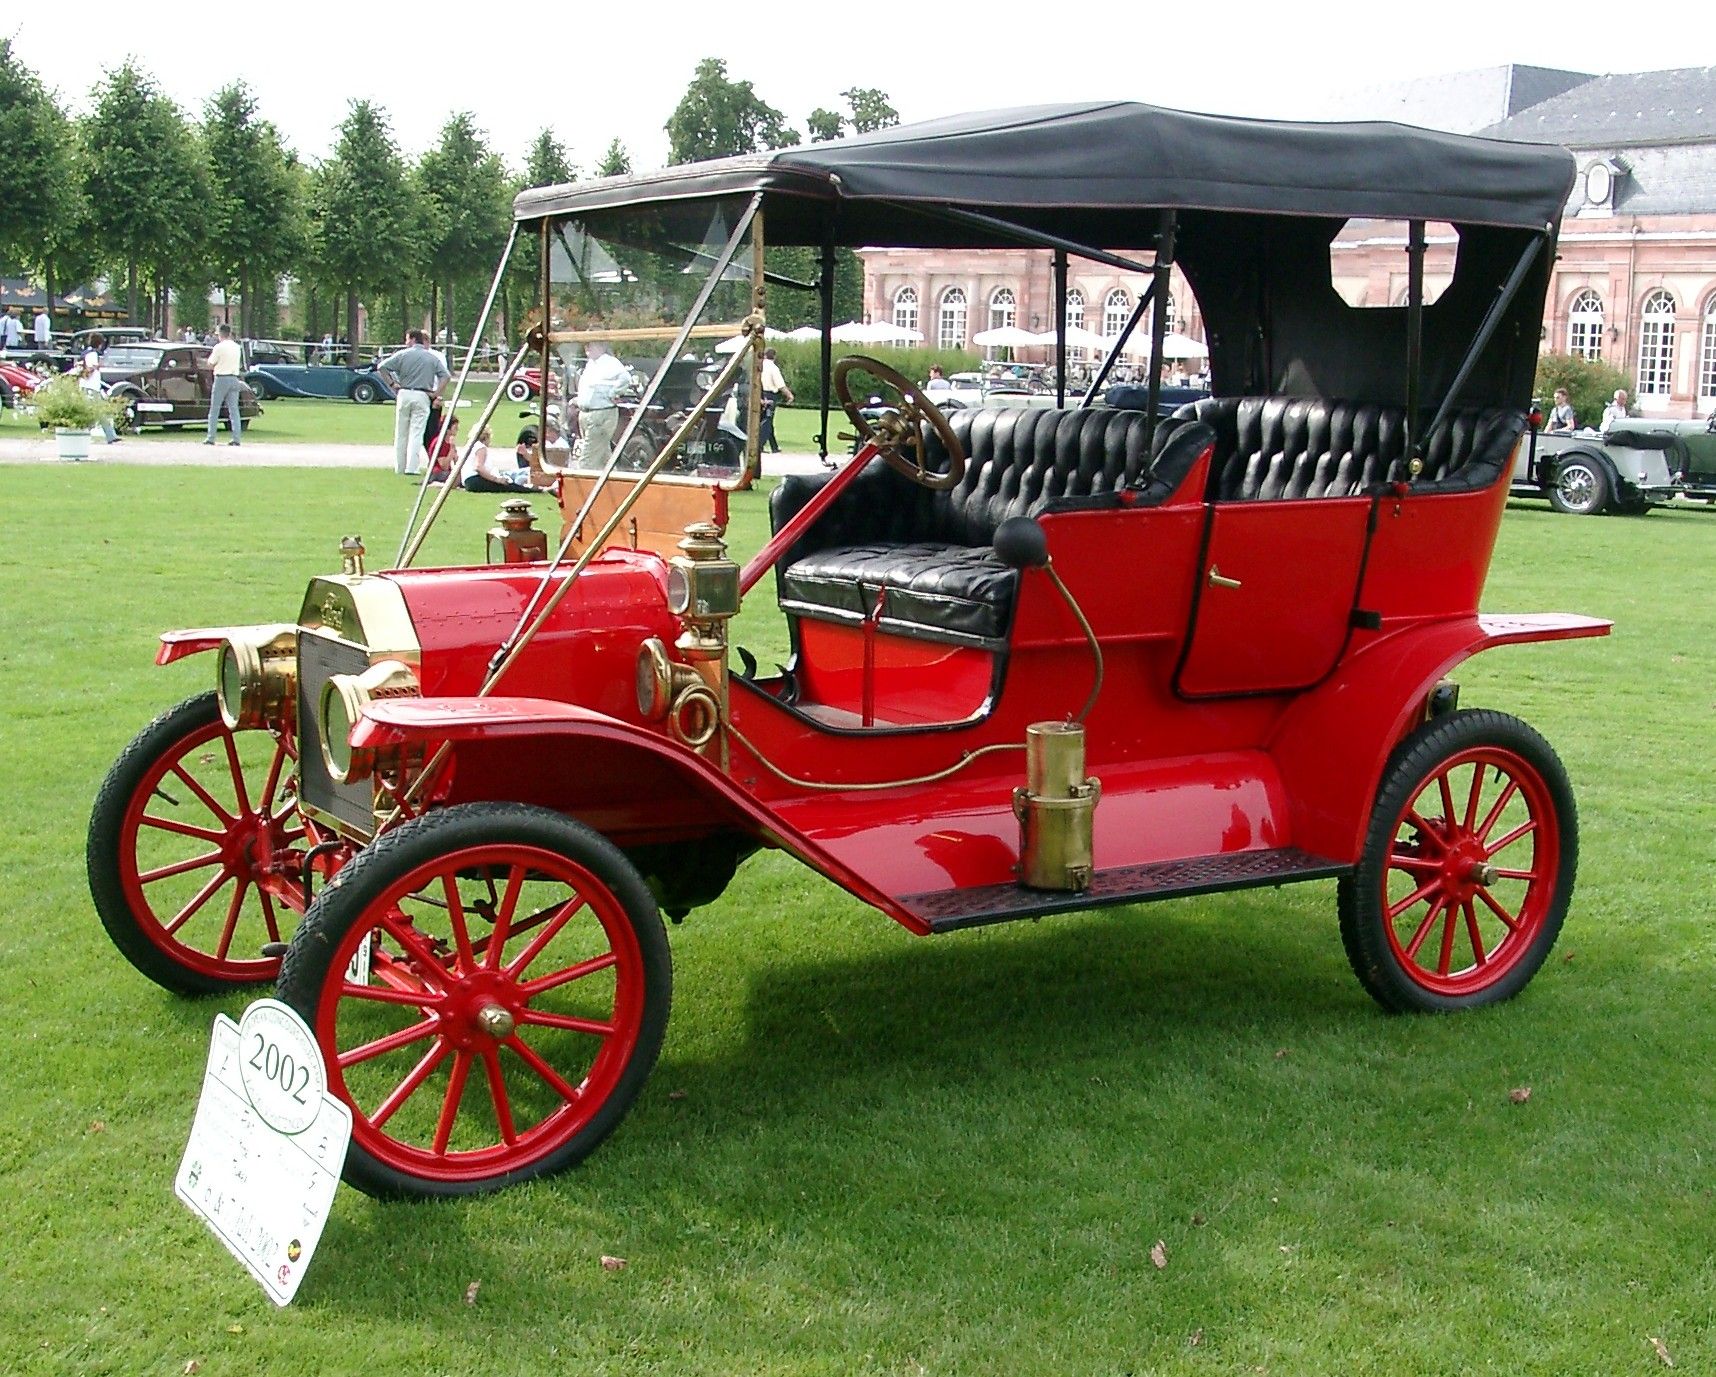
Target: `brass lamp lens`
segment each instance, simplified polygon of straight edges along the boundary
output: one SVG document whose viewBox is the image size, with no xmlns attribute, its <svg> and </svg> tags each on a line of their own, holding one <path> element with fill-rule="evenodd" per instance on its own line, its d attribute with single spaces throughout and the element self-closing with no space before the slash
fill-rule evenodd
<svg viewBox="0 0 1716 1377">
<path fill-rule="evenodd" d="M 684 568 L 676 564 L 670 566 L 667 577 L 666 589 L 669 610 L 676 616 L 683 615 L 689 610 L 692 600 L 692 580 Z"/>
<path fill-rule="evenodd" d="M 233 644 L 229 641 L 223 644 L 219 652 L 217 671 L 217 698 L 222 719 L 229 730 L 237 730 L 247 718 L 246 690 L 252 687 L 247 684 L 243 666 Z M 258 682 L 251 691 L 261 688 Z"/>
<path fill-rule="evenodd" d="M 323 687 L 318 714 L 324 762 L 330 775 L 338 782 L 347 782 L 353 756 L 349 736 L 355 717 L 347 700 L 347 690 L 351 688 L 349 676 L 335 675 Z"/>
</svg>

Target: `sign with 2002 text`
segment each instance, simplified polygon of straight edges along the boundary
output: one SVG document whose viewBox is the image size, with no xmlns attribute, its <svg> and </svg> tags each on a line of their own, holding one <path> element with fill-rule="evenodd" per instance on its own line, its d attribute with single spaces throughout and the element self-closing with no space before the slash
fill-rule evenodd
<svg viewBox="0 0 1716 1377">
<path fill-rule="evenodd" d="M 293 1009 L 273 999 L 253 1002 L 237 1025 L 223 1014 L 216 1017 L 202 1093 L 187 1147 L 175 1180 L 175 1193 L 200 1217 L 278 1306 L 289 1304 L 301 1282 L 329 1214 L 351 1134 L 351 1111 L 327 1092 L 325 1066 L 312 1032 Z"/>
</svg>

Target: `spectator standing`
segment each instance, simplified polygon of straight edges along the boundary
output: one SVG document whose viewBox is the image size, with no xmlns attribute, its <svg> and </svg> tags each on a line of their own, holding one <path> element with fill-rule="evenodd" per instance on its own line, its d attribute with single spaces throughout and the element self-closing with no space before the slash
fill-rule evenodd
<svg viewBox="0 0 1716 1377">
<path fill-rule="evenodd" d="M 586 363 L 580 376 L 577 395 L 580 431 L 583 438 L 582 465 L 588 468 L 605 468 L 610 458 L 618 422 L 617 397 L 634 386 L 630 371 L 600 340 L 588 344 Z"/>
<path fill-rule="evenodd" d="M 23 330 L 17 307 L 7 307 L 4 317 L 0 319 L 0 352 L 10 353 L 21 349 L 23 341 Z"/>
<path fill-rule="evenodd" d="M 225 407 L 228 416 L 231 446 L 240 446 L 242 438 L 242 422 L 240 412 L 242 353 L 237 341 L 233 339 L 230 325 L 222 324 L 218 327 L 218 338 L 204 364 L 212 370 L 210 398 L 205 445 L 214 445 L 220 410 Z"/>
<path fill-rule="evenodd" d="M 106 399 L 101 374 L 100 355 L 106 344 L 103 335 L 95 334 L 88 338 L 86 350 L 77 369 L 77 379 L 80 390 L 98 402 Z M 118 439 L 110 415 L 104 411 L 99 423 L 109 445 L 117 443 Z"/>
<path fill-rule="evenodd" d="M 428 348 L 426 331 L 414 328 L 408 334 L 406 347 L 380 360 L 376 370 L 396 391 L 395 466 L 397 474 L 415 476 L 423 473 L 426 461 L 423 432 L 431 405 L 437 399 L 450 374 L 439 354 Z"/>
<path fill-rule="evenodd" d="M 1629 418 L 1629 397 L 1626 389 L 1618 389 L 1614 392 L 1612 402 L 1605 407 L 1602 416 L 1600 429 L 1606 432 L 1614 422 Z"/>
<path fill-rule="evenodd" d="M 1565 388 L 1556 388 L 1554 394 L 1554 403 L 1544 432 L 1550 434 L 1573 434 L 1577 425 L 1576 414 L 1569 400 L 1569 394 Z"/>
<path fill-rule="evenodd" d="M 33 323 L 33 333 L 35 346 L 38 351 L 45 351 L 51 348 L 52 340 L 51 321 L 46 304 L 37 310 Z"/>
<path fill-rule="evenodd" d="M 782 402 L 790 404 L 794 397 L 778 364 L 776 349 L 768 348 L 764 352 L 759 378 L 762 395 L 759 438 L 759 448 L 777 454 L 781 452 L 774 426 L 777 406 Z"/>
</svg>

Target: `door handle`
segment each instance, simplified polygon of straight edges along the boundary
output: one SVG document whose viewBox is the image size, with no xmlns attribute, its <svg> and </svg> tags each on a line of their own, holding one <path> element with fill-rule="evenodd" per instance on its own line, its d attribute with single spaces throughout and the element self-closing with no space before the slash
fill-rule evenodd
<svg viewBox="0 0 1716 1377">
<path fill-rule="evenodd" d="M 1208 572 L 1208 586 L 1232 589 L 1239 589 L 1242 585 L 1241 580 L 1221 575 L 1217 566 L 1212 565 Z"/>
</svg>

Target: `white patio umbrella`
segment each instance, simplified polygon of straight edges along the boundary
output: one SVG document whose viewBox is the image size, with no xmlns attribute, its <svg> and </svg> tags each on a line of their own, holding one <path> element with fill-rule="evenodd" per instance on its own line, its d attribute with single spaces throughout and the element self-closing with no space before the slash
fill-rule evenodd
<svg viewBox="0 0 1716 1377">
<path fill-rule="evenodd" d="M 821 332 L 819 328 L 807 325 L 797 328 L 786 333 L 786 338 L 796 342 L 809 342 L 821 339 Z"/>
<path fill-rule="evenodd" d="M 836 326 L 831 332 L 830 337 L 833 341 L 843 343 L 857 343 L 892 344 L 918 342 L 923 339 L 921 332 L 882 322 L 868 323 L 849 322 Z"/>
<path fill-rule="evenodd" d="M 1067 347 L 1106 351 L 1112 343 L 1107 338 L 1081 326 L 1069 326 L 1066 332 Z M 1056 338 L 1054 332 L 1046 332 L 1045 341 L 1053 347 Z"/>
<path fill-rule="evenodd" d="M 1014 326 L 1003 326 L 979 332 L 972 336 L 972 343 L 986 347 L 1041 347 L 1045 341 L 1043 336 Z M 1054 337 L 1051 333 L 1047 338 L 1048 343 L 1053 344 Z"/>
<path fill-rule="evenodd" d="M 714 347 L 715 352 L 721 354 L 731 354 L 736 353 L 745 346 L 748 337 L 741 334 L 723 340 Z M 776 340 L 795 338 L 790 334 L 765 327 L 765 339 Z M 816 337 L 814 331 L 812 337 Z"/>
<path fill-rule="evenodd" d="M 1164 335 L 1162 355 L 1167 359 L 1186 359 L 1207 357 L 1209 351 L 1205 345 L 1185 334 L 1170 331 Z"/>
</svg>

